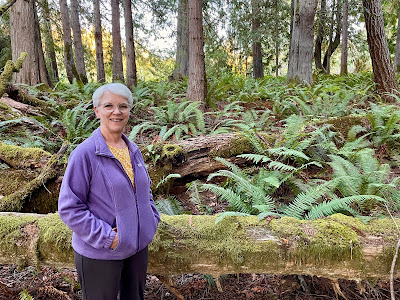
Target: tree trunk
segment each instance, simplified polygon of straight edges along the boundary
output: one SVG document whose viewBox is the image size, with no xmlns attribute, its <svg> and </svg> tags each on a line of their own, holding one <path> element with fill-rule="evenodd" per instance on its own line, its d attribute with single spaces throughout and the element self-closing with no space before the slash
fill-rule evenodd
<svg viewBox="0 0 400 300">
<path fill-rule="evenodd" d="M 202 19 L 203 21 L 202 12 L 202 0 L 188 0 L 189 22 L 189 73 L 187 95 L 187 99 L 194 101 L 199 101 L 203 103 L 202 108 L 204 110 L 206 95 L 207 97 L 207 86 L 205 69 L 204 48 L 204 41 Z"/>
<path fill-rule="evenodd" d="M 126 46 L 126 72 L 127 74 L 126 83 L 129 89 L 132 89 L 133 86 L 137 86 L 137 72 L 136 67 L 135 46 L 134 41 L 133 24 L 132 15 L 131 0 L 124 0 L 124 12 L 125 24 Z"/>
<path fill-rule="evenodd" d="M 341 57 L 341 66 L 340 75 L 344 75 L 348 73 L 347 64 L 348 66 L 348 0 L 344 0 L 343 7 L 343 14 L 342 18 L 343 18 L 342 38 Z"/>
<path fill-rule="evenodd" d="M 366 225 L 357 219 L 338 214 L 330 217 L 312 221 L 302 221 L 287 217 L 279 219 L 265 220 L 258 222 L 256 217 L 229 217 L 215 225 L 216 216 L 195 216 L 189 215 L 169 216 L 163 215 L 153 242 L 149 246 L 149 261 L 148 272 L 165 276 L 192 273 L 202 273 L 217 277 L 224 274 L 237 273 L 302 274 L 321 276 L 332 279 L 342 278 L 355 280 L 388 279 L 392 254 L 398 235 L 395 225 L 386 225 L 391 222 L 384 219 L 373 220 Z M 56 214 L 41 215 L 10 213 L 0 213 L 0 224 L 14 224 L 0 227 L 0 233 L 3 238 L 0 244 L 0 263 L 27 265 L 43 264 L 58 267 L 74 267 L 71 239 L 72 233 Z M 400 276 L 398 270 L 394 276 Z M 383 232 L 378 235 L 373 232 Z"/>
<path fill-rule="evenodd" d="M 70 83 L 72 83 L 74 78 L 79 79 L 75 65 L 72 46 L 72 41 L 70 21 L 67 0 L 59 0 L 61 18 L 62 20 L 63 39 L 64 45 L 64 63 L 66 71 L 67 77 Z"/>
<path fill-rule="evenodd" d="M 175 68 L 173 74 L 176 79 L 180 78 L 183 76 L 187 77 L 188 75 L 189 48 L 188 25 L 188 0 L 179 0 L 178 6 L 177 27 L 177 47 Z"/>
<path fill-rule="evenodd" d="M 317 36 L 315 42 L 314 58 L 315 64 L 315 68 L 320 71 L 323 71 L 322 60 L 322 45 L 325 34 L 325 27 L 327 24 L 326 0 L 321 0 L 321 5 L 320 9 L 318 13 L 318 31 Z"/>
<path fill-rule="evenodd" d="M 252 37 L 253 41 L 252 44 L 253 66 L 253 78 L 263 78 L 264 76 L 263 63 L 262 59 L 263 59 L 262 53 L 261 38 L 260 34 L 259 29 L 261 22 L 260 13 L 261 15 L 259 0 L 251 0 L 252 12 Z"/>
<path fill-rule="evenodd" d="M 328 48 L 324 55 L 323 68 L 327 74 L 330 74 L 330 59 L 334 52 L 338 47 L 340 44 L 340 39 L 342 28 L 342 2 L 341 0 L 337 0 L 336 7 L 336 18 L 333 16 L 335 15 L 334 10 L 332 10 L 331 27 L 330 32 L 330 36 Z M 335 39 L 333 39 L 333 25 L 335 22 L 335 18 L 336 20 L 336 28 Z M 335 0 L 333 4 L 335 7 Z"/>
<path fill-rule="evenodd" d="M 395 102 L 394 98 L 387 95 L 393 93 L 398 94 L 399 90 L 399 85 L 396 79 L 392 62 L 391 61 L 387 42 L 385 32 L 382 12 L 380 0 L 363 0 L 364 15 L 365 19 L 367 34 L 367 39 L 373 68 L 374 80 L 376 84 L 377 92 L 381 95 L 383 100 L 387 102 Z"/>
<path fill-rule="evenodd" d="M 55 47 L 51 26 L 50 9 L 47 0 L 43 0 L 41 3 L 42 9 L 42 18 L 44 30 L 43 31 L 45 43 L 45 51 L 47 58 L 47 62 L 49 73 L 50 78 L 53 84 L 59 81 L 58 67 L 56 58 Z"/>
<path fill-rule="evenodd" d="M 120 25 L 120 19 L 119 0 L 111 0 L 112 14 L 112 33 L 113 47 L 112 51 L 113 57 L 113 65 L 112 63 L 113 74 L 112 78 L 114 82 L 118 81 L 124 83 L 123 63 L 122 56 L 121 40 Z"/>
<path fill-rule="evenodd" d="M 400 1 L 398 1 L 398 16 L 397 33 L 396 44 L 395 57 L 395 61 L 394 65 L 395 71 L 396 73 L 400 73 Z"/>
<path fill-rule="evenodd" d="M 88 82 L 85 68 L 84 55 L 83 44 L 82 46 L 81 30 L 79 18 L 79 4 L 77 0 L 70 0 L 71 10 L 71 23 L 73 34 L 73 41 L 75 52 L 76 67 L 81 83 L 85 84 Z"/>
<path fill-rule="evenodd" d="M 287 76 L 289 81 L 295 81 L 312 83 L 312 68 L 313 48 L 314 26 L 314 19 L 318 0 L 304 0 L 302 1 L 292 0 L 292 10 L 293 14 L 292 21 L 291 39 L 290 44 L 289 55 L 288 74 Z"/>
<path fill-rule="evenodd" d="M 45 63 L 41 40 L 38 18 L 35 3 L 33 0 L 18 0 L 11 8 L 10 14 L 11 34 L 11 40 L 12 56 L 13 60 L 17 60 L 22 51 L 28 53 L 21 70 L 14 77 L 16 83 L 24 83 L 30 85 L 35 85 L 40 83 L 44 83 L 50 86 L 51 85 Z"/>
<path fill-rule="evenodd" d="M 275 0 L 275 76 L 278 77 L 279 75 L 279 50 L 280 46 L 279 41 L 279 11 L 278 0 Z"/>
<path fill-rule="evenodd" d="M 100 11 L 100 4 L 99 0 L 93 0 L 94 16 L 95 38 L 96 51 L 96 55 L 97 77 L 97 81 L 100 82 L 105 82 L 106 78 L 105 76 L 104 61 L 103 51 L 102 36 L 101 18 Z"/>
</svg>

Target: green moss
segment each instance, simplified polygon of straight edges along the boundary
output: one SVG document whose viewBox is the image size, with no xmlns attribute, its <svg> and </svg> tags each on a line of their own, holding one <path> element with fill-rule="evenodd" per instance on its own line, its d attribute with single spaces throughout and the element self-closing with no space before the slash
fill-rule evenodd
<svg viewBox="0 0 400 300">
<path fill-rule="evenodd" d="M 22 212 L 31 213 L 36 213 L 43 214 L 52 213 L 57 211 L 58 205 L 58 197 L 60 185 L 53 180 L 45 184 L 46 188 L 36 189 L 32 194 L 28 202 L 27 200 L 22 208 Z"/>
<path fill-rule="evenodd" d="M 48 161 L 42 170 L 42 172 L 34 179 L 24 186 L 24 187 L 9 195 L 0 199 L 0 211 L 10 211 L 21 212 L 24 206 L 26 199 L 37 189 L 44 184 L 51 178 L 55 177 L 57 173 L 55 166 L 58 162 L 59 158 L 58 154 L 54 154 Z"/>
<path fill-rule="evenodd" d="M 0 142 L 0 157 L 6 162 L 14 166 L 29 167 L 37 163 L 42 160 L 45 160 L 51 157 L 51 154 L 39 148 L 25 148 L 18 146 L 10 145 Z"/>
<path fill-rule="evenodd" d="M 398 231 L 396 226 L 391 218 L 383 218 L 381 219 L 371 220 L 368 224 L 368 233 L 375 236 L 381 237 L 383 238 L 385 242 L 392 243 L 398 240 Z M 395 219 L 399 227 L 400 227 L 400 220 L 397 218 Z"/>
<path fill-rule="evenodd" d="M 31 171 L 27 170 L 16 170 L 9 168 L 11 169 L 0 170 L 0 195 L 7 196 L 22 188 L 33 179 L 38 176 L 38 172 Z"/>
<path fill-rule="evenodd" d="M 183 162 L 186 158 L 186 154 L 183 150 L 179 145 L 171 144 L 166 144 L 162 147 L 161 158 L 162 160 L 167 161 L 173 164 L 178 164 Z"/>
<path fill-rule="evenodd" d="M 364 126 L 368 124 L 368 120 L 365 118 L 361 116 L 355 116 L 349 115 L 351 116 L 338 117 L 330 118 L 326 120 L 316 123 L 319 124 L 333 124 L 332 129 L 337 132 L 340 133 L 343 138 L 347 139 L 347 136 L 349 131 L 352 127 L 356 125 L 360 125 Z"/>
<path fill-rule="evenodd" d="M 42 260 L 51 259 L 57 261 L 62 261 L 69 262 L 73 261 L 73 253 L 71 243 L 72 236 L 72 232 L 62 221 L 57 213 L 49 214 L 45 217 L 40 218 L 37 220 L 37 224 L 40 230 L 39 239 L 39 244 L 38 248 L 41 261 Z"/>
<path fill-rule="evenodd" d="M 248 265 L 254 262 L 245 260 L 251 252 L 253 256 L 258 253 L 271 256 L 278 256 L 278 245 L 275 243 L 256 243 L 248 237 L 247 230 L 251 228 L 263 226 L 257 221 L 257 217 L 232 217 L 226 218 L 217 224 L 215 224 L 216 216 L 187 216 L 163 216 L 163 221 L 152 244 L 150 249 L 155 252 L 163 253 L 163 250 L 173 247 L 180 247 L 183 249 L 190 244 L 190 249 L 195 249 L 200 253 L 207 253 L 210 257 L 214 257 L 218 264 L 222 264 L 226 261 L 235 266 L 241 266 L 245 261 Z M 175 257 L 167 257 L 180 261 L 181 264 L 188 264 L 197 255 L 192 252 L 186 255 L 179 251 L 174 251 Z M 180 241 L 178 245 L 174 236 L 180 236 Z M 192 226 L 188 226 L 190 221 Z"/>
<path fill-rule="evenodd" d="M 278 236 L 284 238 L 288 238 L 294 236 L 303 236 L 304 234 L 301 226 L 306 223 L 306 221 L 295 219 L 297 218 L 289 217 L 284 217 L 280 219 L 275 219 L 271 220 L 270 225 L 271 230 Z"/>
<path fill-rule="evenodd" d="M 21 230 L 24 226 L 35 221 L 37 217 L 29 216 L 22 216 L 0 215 L 0 251 L 6 253 L 11 253 L 18 252 L 17 241 L 22 240 L 23 234 Z"/>
<path fill-rule="evenodd" d="M 250 141 L 245 137 L 239 134 L 238 134 L 233 138 L 231 139 L 229 143 L 220 147 L 219 146 L 214 148 L 209 152 L 209 156 L 212 157 L 221 157 L 226 158 L 238 155 L 245 153 L 250 153 L 254 151 L 254 148 Z"/>
</svg>

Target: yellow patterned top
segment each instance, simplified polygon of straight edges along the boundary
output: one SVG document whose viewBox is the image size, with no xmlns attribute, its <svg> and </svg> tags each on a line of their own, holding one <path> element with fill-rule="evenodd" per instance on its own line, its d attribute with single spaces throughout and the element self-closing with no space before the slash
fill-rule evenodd
<svg viewBox="0 0 400 300">
<path fill-rule="evenodd" d="M 132 166 L 129 152 L 128 147 L 124 148 L 125 149 L 120 149 L 107 144 L 108 147 L 112 153 L 115 157 L 115 158 L 119 160 L 128 176 L 130 179 L 134 187 L 134 175 Z"/>
</svg>

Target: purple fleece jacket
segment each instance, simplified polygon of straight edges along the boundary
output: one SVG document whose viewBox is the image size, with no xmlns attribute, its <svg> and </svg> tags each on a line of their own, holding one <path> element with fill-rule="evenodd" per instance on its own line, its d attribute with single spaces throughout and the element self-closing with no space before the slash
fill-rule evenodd
<svg viewBox="0 0 400 300">
<path fill-rule="evenodd" d="M 160 218 L 153 201 L 150 187 L 151 182 L 141 154 L 139 148 L 124 135 L 122 137 L 128 146 L 134 172 L 135 190 L 121 163 L 112 155 L 98 127 L 92 135 L 82 143 L 71 153 L 61 187 L 58 206 L 59 214 L 64 223 L 73 230 L 72 246 L 77 253 L 92 259 L 117 260 L 126 258 L 145 248 L 152 240 L 157 228 Z M 111 228 L 117 226 L 119 242 L 115 249 L 111 249 L 110 246 L 116 234 Z"/>
</svg>

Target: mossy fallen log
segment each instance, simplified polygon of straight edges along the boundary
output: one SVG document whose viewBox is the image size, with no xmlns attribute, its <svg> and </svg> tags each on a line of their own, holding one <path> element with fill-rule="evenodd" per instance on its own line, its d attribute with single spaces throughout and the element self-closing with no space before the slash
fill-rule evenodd
<svg viewBox="0 0 400 300">
<path fill-rule="evenodd" d="M 0 190 L 4 193 L 9 185 L 19 188 L 9 190 L 5 195 L 0 194 L 0 211 L 20 212 L 25 211 L 23 207 L 38 208 L 30 211 L 49 212 L 54 211 L 57 205 L 58 192 L 58 188 L 55 189 L 52 199 L 52 203 L 43 203 L 44 207 L 42 209 L 33 204 L 28 203 L 27 199 L 38 202 L 44 197 L 30 197 L 41 188 L 45 189 L 47 193 L 51 193 L 45 185 L 50 179 L 54 179 L 57 175 L 57 166 L 68 146 L 66 142 L 56 154 L 52 155 L 40 149 L 34 148 L 23 148 L 16 146 L 5 145 L 4 143 L 0 143 L 0 162 L 4 162 L 8 168 L 0 170 L 0 177 L 2 180 L 0 184 Z M 13 180 L 18 181 L 25 175 L 24 170 L 28 173 L 28 169 L 33 167 L 39 168 L 40 172 L 34 172 L 26 177 L 28 179 L 22 186 L 9 181 Z"/>
<path fill-rule="evenodd" d="M 165 276 L 196 272 L 218 276 L 223 274 L 236 273 L 303 274 L 322 276 L 333 279 L 340 278 L 357 279 L 388 279 L 394 250 L 398 237 L 397 228 L 391 219 L 375 219 L 364 225 L 359 219 L 337 214 L 327 218 L 310 221 L 303 221 L 287 217 L 258 222 L 256 217 L 229 217 L 215 225 L 216 216 L 163 216 L 154 240 L 150 246 L 149 273 L 158 274 Z M 0 263 L 34 264 L 43 264 L 55 266 L 73 267 L 73 256 L 70 244 L 71 232 L 62 222 L 57 214 L 41 215 L 9 213 L 0 213 Z M 395 276 L 400 276 L 398 269 Z"/>
</svg>

